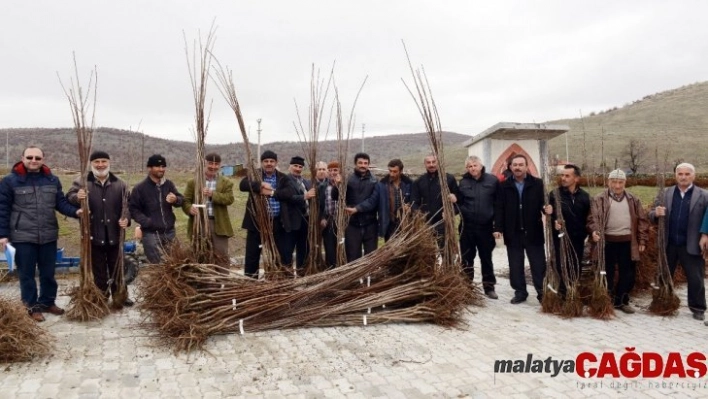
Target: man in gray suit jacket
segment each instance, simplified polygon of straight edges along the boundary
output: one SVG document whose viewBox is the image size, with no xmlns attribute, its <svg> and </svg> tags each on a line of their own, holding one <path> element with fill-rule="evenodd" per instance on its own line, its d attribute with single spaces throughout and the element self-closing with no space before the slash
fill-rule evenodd
<svg viewBox="0 0 708 399">
<path fill-rule="evenodd" d="M 662 197 L 657 197 L 653 208 L 649 215 L 651 221 L 657 223 L 658 217 L 666 216 L 666 255 L 672 276 L 679 261 L 685 270 L 688 286 L 688 305 L 693 314 L 694 319 L 703 320 L 706 307 L 705 289 L 704 285 L 705 265 L 699 244 L 701 223 L 708 204 L 708 192 L 692 184 L 695 178 L 695 169 L 693 165 L 688 163 L 680 163 L 675 170 L 676 185 L 666 188 L 659 196 L 663 196 L 663 206 L 658 206 Z"/>
</svg>

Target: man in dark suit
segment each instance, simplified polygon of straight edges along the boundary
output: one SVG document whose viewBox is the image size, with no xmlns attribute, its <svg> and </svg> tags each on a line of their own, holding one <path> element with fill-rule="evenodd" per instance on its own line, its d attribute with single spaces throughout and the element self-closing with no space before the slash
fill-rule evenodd
<svg viewBox="0 0 708 399">
<path fill-rule="evenodd" d="M 702 221 L 708 205 L 708 196 L 705 190 L 692 184 L 695 178 L 695 169 L 693 165 L 688 163 L 680 163 L 675 170 L 676 185 L 666 188 L 657 198 L 649 215 L 651 222 L 657 223 L 659 217 L 669 217 L 666 221 L 666 255 L 672 277 L 678 263 L 681 263 L 686 275 L 688 286 L 688 305 L 694 319 L 703 320 L 706 307 L 704 280 L 705 272 L 705 264 L 699 243 L 701 237 L 700 230 Z"/>
</svg>

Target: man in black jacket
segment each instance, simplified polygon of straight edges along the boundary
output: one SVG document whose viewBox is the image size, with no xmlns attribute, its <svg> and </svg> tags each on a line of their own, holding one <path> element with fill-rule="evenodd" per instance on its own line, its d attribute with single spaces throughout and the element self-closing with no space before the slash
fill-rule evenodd
<svg viewBox="0 0 708 399">
<path fill-rule="evenodd" d="M 580 266 L 583 259 L 585 242 L 588 235 L 586 227 L 588 216 L 590 212 L 590 195 L 578 186 L 581 174 L 580 168 L 574 165 L 565 165 L 561 177 L 561 186 L 558 190 L 560 195 L 559 202 L 565 226 L 573 251 L 568 257 L 571 263 L 566 266 L 572 267 L 575 274 L 579 279 L 581 270 Z M 559 276 L 563 275 L 560 258 L 560 239 L 557 233 L 553 237 L 556 259 L 556 266 Z M 555 230 L 560 230 L 561 226 L 557 219 L 558 207 L 554 206 L 552 217 Z M 556 205 L 555 190 L 549 194 L 549 201 L 551 205 Z M 564 294 L 565 288 L 562 278 L 560 290 Z"/>
<path fill-rule="evenodd" d="M 337 265 L 337 230 L 336 219 L 339 195 L 339 186 L 342 180 L 339 170 L 339 164 L 336 160 L 324 165 L 328 173 L 328 177 L 318 185 L 318 199 L 320 223 L 320 227 L 322 230 L 322 239 L 325 252 L 325 261 L 327 268 L 331 268 Z"/>
<path fill-rule="evenodd" d="M 436 231 L 438 235 L 438 244 L 441 248 L 444 245 L 445 227 L 441 222 L 443 217 L 443 199 L 441 196 L 441 188 L 438 173 L 438 159 L 433 155 L 429 155 L 424 158 L 424 164 L 427 172 L 413 182 L 411 193 L 412 210 L 419 210 L 426 214 L 426 219 L 430 225 L 436 225 Z M 453 175 L 447 173 L 446 178 L 450 193 L 448 200 L 453 203 L 457 203 L 458 185 Z"/>
<path fill-rule="evenodd" d="M 272 219 L 273 233 L 282 266 L 292 266 L 292 259 L 294 243 L 291 232 L 296 231 L 300 228 L 302 221 L 301 211 L 306 205 L 303 200 L 295 200 L 296 188 L 292 178 L 277 170 L 277 153 L 266 149 L 261 156 L 261 169 L 255 172 L 261 176 L 261 181 L 252 181 L 247 178 L 242 179 L 239 185 L 240 192 L 250 192 L 243 221 L 242 228 L 247 230 L 244 267 L 244 275 L 258 279 L 261 250 L 261 241 L 260 232 L 256 217 L 252 213 L 255 209 L 253 201 L 260 196 L 267 197 L 269 217 Z"/>
<path fill-rule="evenodd" d="M 507 249 L 511 287 L 516 292 L 510 303 L 516 304 L 526 301 L 528 294 L 525 277 L 524 266 L 524 251 L 529 259 L 533 283 L 537 293 L 537 299 L 541 302 L 543 294 L 543 282 L 546 267 L 542 213 L 552 214 L 552 206 L 544 204 L 545 200 L 543 181 L 528 174 L 528 161 L 524 155 L 519 154 L 512 157 L 511 168 L 514 178 L 505 180 L 501 185 L 502 189 L 495 216 L 494 238 L 501 238 L 502 232 Z"/>
<path fill-rule="evenodd" d="M 296 192 L 294 199 L 305 204 L 305 206 L 296 210 L 300 216 L 300 228 L 291 232 L 296 255 L 296 265 L 299 273 L 304 272 L 305 264 L 308 256 L 309 248 L 308 240 L 309 214 L 308 201 L 316 196 L 316 190 L 313 186 L 310 180 L 303 178 L 302 173 L 305 163 L 304 158 L 297 156 L 291 158 L 289 169 L 289 176 L 294 180 Z"/>
<path fill-rule="evenodd" d="M 123 215 L 123 201 L 128 199 L 128 189 L 126 183 L 110 172 L 110 159 L 109 154 L 103 151 L 94 151 L 90 156 L 91 171 L 87 175 L 87 188 L 82 187 L 81 178 L 76 179 L 67 193 L 67 200 L 78 207 L 83 199 L 88 198 L 88 204 L 90 212 L 91 252 L 91 262 L 95 285 L 104 293 L 106 298 L 116 294 L 118 289 L 115 276 L 119 258 L 121 241 L 120 236 L 121 231 L 127 227 L 130 219 L 128 214 Z M 114 298 L 114 307 L 133 306 L 133 300 L 127 299 L 122 303 L 116 303 Z"/>
<path fill-rule="evenodd" d="M 142 233 L 142 241 L 145 253 L 150 263 L 160 263 L 162 253 L 168 249 L 170 244 L 175 240 L 175 216 L 172 208 L 181 207 L 183 200 L 183 196 L 177 189 L 173 182 L 165 178 L 166 160 L 161 154 L 154 154 L 147 160 L 148 175 L 146 179 L 134 186 L 130 197 L 129 204 L 130 215 L 140 226 Z"/>
<path fill-rule="evenodd" d="M 469 156 L 466 162 L 467 173 L 464 174 L 459 184 L 458 206 L 461 214 L 460 233 L 460 245 L 463 267 L 470 280 L 474 280 L 474 260 L 478 250 L 481 264 L 483 286 L 486 296 L 492 299 L 499 299 L 494 289 L 496 282 L 492 260 L 492 253 L 495 246 L 495 241 L 493 233 L 494 221 L 494 213 L 500 190 L 500 183 L 495 176 L 486 172 L 480 158 L 476 156 Z"/>
<path fill-rule="evenodd" d="M 357 153 L 354 158 L 355 166 L 354 172 L 348 177 L 346 193 L 346 212 L 350 214 L 349 223 L 345 231 L 345 247 L 348 263 L 362 257 L 362 246 L 365 255 L 377 249 L 378 237 L 377 231 L 378 227 L 377 217 L 378 195 L 376 188 L 377 180 L 371 173 L 369 169 L 370 157 L 365 153 Z"/>
</svg>

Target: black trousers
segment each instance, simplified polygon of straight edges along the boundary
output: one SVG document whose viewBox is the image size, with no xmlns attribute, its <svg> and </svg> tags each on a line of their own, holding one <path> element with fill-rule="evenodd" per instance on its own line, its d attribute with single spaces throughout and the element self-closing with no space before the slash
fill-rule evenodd
<svg viewBox="0 0 708 399">
<path fill-rule="evenodd" d="M 244 266 L 244 274 L 249 277 L 258 279 L 261 251 L 261 243 L 260 232 L 256 230 L 247 230 Z M 281 259 L 281 264 L 285 266 L 292 265 L 292 259 L 293 247 L 292 234 L 288 234 L 283 228 L 278 217 L 273 222 L 273 233 L 277 251 Z"/>
<path fill-rule="evenodd" d="M 537 294 L 537 299 L 541 300 L 543 293 L 543 281 L 546 270 L 545 252 L 544 245 L 532 245 L 524 242 L 524 244 L 513 246 L 514 245 L 507 246 L 507 254 L 509 263 L 510 279 L 511 286 L 515 293 L 515 297 L 524 298 L 528 298 L 528 293 L 526 285 L 524 262 L 524 251 L 529 260 L 533 284 Z"/>
<path fill-rule="evenodd" d="M 390 220 L 389 224 L 388 225 L 386 233 L 385 231 L 384 240 L 385 242 L 389 241 L 391 237 L 398 229 L 400 225 L 400 220 L 396 219 L 397 220 Z"/>
<path fill-rule="evenodd" d="M 336 227 L 332 221 L 328 221 L 328 224 L 322 232 L 323 244 L 325 252 L 325 260 L 327 268 L 331 268 L 337 265 L 337 232 Z"/>
<path fill-rule="evenodd" d="M 487 226 L 475 226 L 470 223 L 460 224 L 460 248 L 461 252 L 463 269 L 472 282 L 474 279 L 474 261 L 478 252 L 480 257 L 482 276 L 482 281 L 485 292 L 493 291 L 496 281 L 493 268 L 492 255 L 493 250 L 496 244 L 493 234 L 493 229 L 491 225 Z"/>
<path fill-rule="evenodd" d="M 362 246 L 363 248 L 363 256 L 377 249 L 378 241 L 377 223 L 372 223 L 365 226 L 360 226 L 348 225 L 345 231 L 345 248 L 348 262 L 351 262 L 362 257 Z"/>
<path fill-rule="evenodd" d="M 694 312 L 703 313 L 706 311 L 706 304 L 704 278 L 705 274 L 705 262 L 702 256 L 698 255 L 692 255 L 688 253 L 685 246 L 680 246 L 668 245 L 666 250 L 667 260 L 671 274 L 673 277 L 677 264 L 680 262 L 686 274 L 688 291 L 687 296 L 689 309 Z"/>
<path fill-rule="evenodd" d="M 613 242 L 605 241 L 605 264 L 607 284 L 610 296 L 614 298 L 614 306 L 617 307 L 629 304 L 629 294 L 634 286 L 636 278 L 636 266 L 631 257 L 631 241 L 623 242 Z M 619 273 L 615 289 L 614 283 L 615 269 Z"/>
<path fill-rule="evenodd" d="M 94 275 L 94 281 L 96 285 L 104 294 L 108 298 L 112 292 L 114 295 L 118 289 L 116 282 L 116 268 L 120 249 L 118 245 L 92 245 L 91 250 L 92 271 Z"/>
</svg>

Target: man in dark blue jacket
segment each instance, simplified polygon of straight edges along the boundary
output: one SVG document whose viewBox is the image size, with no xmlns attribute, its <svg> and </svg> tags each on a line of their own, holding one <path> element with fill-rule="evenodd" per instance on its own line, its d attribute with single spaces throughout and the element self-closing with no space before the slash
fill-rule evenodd
<svg viewBox="0 0 708 399">
<path fill-rule="evenodd" d="M 412 181 L 409 177 L 403 174 L 404 165 L 400 159 L 393 159 L 388 164 L 389 174 L 380 180 L 377 187 L 379 201 L 378 208 L 379 236 L 384 238 L 385 242 L 389 240 L 399 227 L 405 204 L 410 204 Z"/>
<path fill-rule="evenodd" d="M 376 189 L 377 181 L 369 170 L 370 156 L 365 153 L 357 153 L 354 158 L 355 170 L 347 179 L 346 200 L 346 212 L 350 214 L 349 223 L 345 231 L 345 247 L 348 263 L 362 257 L 362 246 L 365 255 L 376 250 L 378 242 L 377 221 L 378 193 Z"/>
<path fill-rule="evenodd" d="M 161 154 L 154 154 L 147 160 L 148 175 L 146 179 L 134 186 L 129 199 L 129 209 L 131 217 L 139 224 L 142 232 L 142 241 L 146 256 L 150 263 L 161 263 L 162 253 L 168 249 L 170 245 L 175 239 L 175 217 L 173 208 L 181 207 L 184 199 L 182 194 L 177 189 L 173 182 L 165 178 L 166 160 Z"/>
<path fill-rule="evenodd" d="M 5 251 L 5 246 L 9 241 L 16 248 L 15 261 L 17 265 L 22 300 L 34 320 L 40 322 L 45 320 L 42 311 L 57 315 L 63 314 L 64 310 L 58 307 L 55 302 L 58 287 L 55 277 L 56 254 L 59 229 L 55 211 L 71 217 L 79 217 L 81 210 L 71 205 L 64 195 L 60 181 L 43 162 L 44 154 L 40 148 L 32 146 L 23 151 L 22 160 L 14 165 L 10 174 L 4 178 L 0 184 L 0 251 Z M 38 297 L 35 275 L 35 269 L 39 270 L 40 289 Z"/>
<path fill-rule="evenodd" d="M 474 260 L 478 251 L 480 256 L 483 286 L 486 296 L 492 299 L 498 299 L 495 289 L 496 280 L 492 260 L 492 253 L 495 246 L 495 241 L 493 233 L 494 221 L 494 214 L 501 188 L 499 181 L 493 174 L 485 173 L 485 169 L 480 158 L 476 156 L 469 156 L 466 162 L 466 171 L 459 184 L 459 195 L 457 203 L 461 214 L 460 233 L 460 245 L 463 267 L 470 280 L 474 280 Z"/>
</svg>

